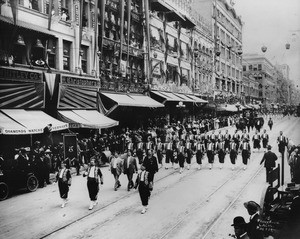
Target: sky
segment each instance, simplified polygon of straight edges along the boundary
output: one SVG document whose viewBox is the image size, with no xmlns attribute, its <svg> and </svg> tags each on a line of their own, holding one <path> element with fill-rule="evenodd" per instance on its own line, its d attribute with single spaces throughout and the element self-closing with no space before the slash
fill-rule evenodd
<svg viewBox="0 0 300 239">
<path fill-rule="evenodd" d="M 243 28 L 243 53 L 255 53 L 264 55 L 274 64 L 288 64 L 290 67 L 290 79 L 300 86 L 300 0 L 234 0 L 234 7 L 238 15 L 242 16 Z M 262 53 L 261 47 L 266 45 L 267 49 L 266 53 Z M 285 44 L 290 43 L 290 49 L 286 51 Z"/>
</svg>

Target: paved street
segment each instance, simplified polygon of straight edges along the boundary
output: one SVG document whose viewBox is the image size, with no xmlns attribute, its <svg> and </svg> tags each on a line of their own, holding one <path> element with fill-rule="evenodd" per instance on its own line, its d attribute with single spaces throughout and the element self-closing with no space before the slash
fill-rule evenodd
<svg viewBox="0 0 300 239">
<path fill-rule="evenodd" d="M 107 167 L 101 168 L 104 175 L 104 185 L 100 188 L 99 203 L 92 211 L 88 211 L 89 201 L 85 178 L 81 176 L 74 176 L 69 196 L 70 200 L 65 208 L 60 208 L 61 202 L 56 184 L 50 185 L 33 193 L 18 194 L 0 203 L 0 224 L 1 238 L 125 238 L 219 238 L 229 238 L 228 234 L 233 233 L 231 225 L 234 217 L 241 214 L 247 221 L 249 217 L 242 203 L 249 200 L 260 202 L 261 192 L 265 184 L 265 171 L 259 163 L 263 155 L 263 151 L 252 153 L 251 159 L 248 169 L 244 171 L 241 164 L 241 156 L 239 155 L 236 169 L 232 171 L 228 155 L 226 156 L 224 169 L 219 169 L 217 162 L 212 170 L 208 169 L 206 157 L 203 170 L 197 170 L 195 162 L 190 170 L 186 170 L 180 175 L 178 170 L 161 168 L 155 176 L 155 182 L 149 205 L 149 210 L 142 216 L 140 199 L 137 191 L 127 192 L 125 175 L 121 176 L 121 187 L 116 193 L 113 189 L 113 177 Z M 273 150 L 277 153 L 276 138 L 281 130 L 297 144 L 300 140 L 299 130 L 300 126 L 300 118 L 290 118 L 275 119 L 273 131 L 269 133 L 271 138 L 270 142 L 273 146 Z M 285 182 L 289 181 L 289 168 L 285 163 Z M 234 128 L 229 128 L 231 134 Z"/>
</svg>

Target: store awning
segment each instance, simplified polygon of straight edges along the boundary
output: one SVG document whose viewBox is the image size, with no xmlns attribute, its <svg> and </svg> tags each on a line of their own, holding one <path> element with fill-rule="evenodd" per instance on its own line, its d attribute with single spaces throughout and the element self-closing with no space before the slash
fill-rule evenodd
<svg viewBox="0 0 300 239">
<path fill-rule="evenodd" d="M 180 93 L 172 93 L 175 95 L 183 99 L 181 100 L 184 102 L 196 102 L 191 98 L 189 97 L 184 94 Z"/>
<path fill-rule="evenodd" d="M 226 105 L 222 105 L 218 106 L 216 110 L 219 111 L 235 112 L 236 112 L 238 111 L 236 106 L 235 105 L 227 104 Z"/>
<path fill-rule="evenodd" d="M 1 113 L 7 117 L 2 116 L 4 120 L 2 124 L 2 117 L 0 122 L 1 134 L 42 134 L 44 129 L 48 124 L 52 124 L 52 131 L 57 131 L 65 129 L 69 127 L 68 123 L 63 122 L 56 119 L 52 117 L 40 110 L 35 110 L 13 109 L 1 109 Z M 9 123 L 12 123 L 11 128 Z M 6 118 L 8 117 L 11 121 Z"/>
<path fill-rule="evenodd" d="M 187 95 L 190 99 L 191 98 L 195 101 L 193 102 L 200 103 L 204 103 L 202 104 L 207 103 L 209 102 L 207 101 L 202 99 L 194 95 L 189 94 Z"/>
<path fill-rule="evenodd" d="M 165 1 L 161 0 L 152 0 L 151 5 L 152 10 L 162 12 L 169 12 L 172 8 L 172 7 L 168 5 Z"/>
<path fill-rule="evenodd" d="M 180 14 L 177 10 L 174 9 L 174 10 L 167 12 L 166 11 L 166 15 L 167 21 L 178 21 L 185 22 L 185 20 L 184 16 Z"/>
<path fill-rule="evenodd" d="M 186 16 L 184 16 L 185 20 L 182 24 L 183 27 L 186 28 L 192 28 L 196 26 L 196 25 L 193 20 Z"/>
<path fill-rule="evenodd" d="M 153 108 L 164 107 L 164 105 L 154 100 L 147 96 L 143 95 L 131 94 L 111 93 L 107 93 L 101 92 L 101 94 L 109 98 L 115 102 L 120 106 L 124 106 L 141 107 L 146 107 Z"/>
<path fill-rule="evenodd" d="M 60 110 L 58 111 L 60 119 L 69 123 L 71 128 L 107 128 L 111 127 L 116 126 L 118 125 L 118 121 L 113 120 L 105 116 L 99 112 L 95 110 Z"/>
</svg>

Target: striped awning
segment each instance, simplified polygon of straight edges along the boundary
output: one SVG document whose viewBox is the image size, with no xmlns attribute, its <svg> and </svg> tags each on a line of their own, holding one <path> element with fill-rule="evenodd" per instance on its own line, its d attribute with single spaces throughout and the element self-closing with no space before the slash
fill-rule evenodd
<svg viewBox="0 0 300 239">
<path fill-rule="evenodd" d="M 47 114 L 40 110 L 35 110 L 13 109 L 1 109 L 0 112 L 1 113 L 0 120 L 1 118 L 0 125 L 0 130 L 1 134 L 13 135 L 30 134 L 39 134 L 43 133 L 44 129 L 48 124 L 52 124 L 52 131 L 57 131 L 65 129 L 69 127 L 68 123 L 63 122 L 56 119 Z"/>
<path fill-rule="evenodd" d="M 118 121 L 116 121 L 107 117 L 96 110 L 60 110 L 58 111 L 59 115 L 59 118 L 63 121 L 67 122 L 70 124 L 70 128 L 108 128 L 113 127 L 118 125 Z"/>
</svg>

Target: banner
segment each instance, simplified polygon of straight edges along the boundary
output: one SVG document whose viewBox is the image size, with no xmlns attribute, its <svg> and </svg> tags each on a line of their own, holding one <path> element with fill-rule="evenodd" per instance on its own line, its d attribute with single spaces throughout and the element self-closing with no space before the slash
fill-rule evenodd
<svg viewBox="0 0 300 239">
<path fill-rule="evenodd" d="M 98 0 L 95 0 L 94 13 L 95 20 L 94 25 L 94 37 L 95 35 L 94 42 L 94 59 L 93 70 L 97 71 L 96 70 L 97 66 L 96 61 L 97 63 L 97 53 L 99 48 L 98 47 L 98 36 L 99 38 L 98 29 Z M 97 75 L 95 72 L 95 76 Z"/>
<path fill-rule="evenodd" d="M 127 62 L 129 62 L 129 53 L 130 37 L 131 21 L 131 0 L 128 0 L 127 3 L 127 11 L 128 15 L 127 18 L 128 16 L 127 21 Z M 127 68 L 126 71 L 127 73 Z"/>
<path fill-rule="evenodd" d="M 122 56 L 123 46 L 124 30 L 124 0 L 119 0 L 120 6 L 120 51 L 119 60 L 120 58 L 119 72 L 121 72 L 121 64 Z M 126 72 L 126 68 L 125 71 Z M 126 73 L 124 74 L 126 75 Z"/>
<path fill-rule="evenodd" d="M 52 99 L 54 91 L 55 84 L 55 80 L 56 74 L 52 73 L 44 73 L 45 75 L 45 80 L 47 84 L 47 86 L 49 90 L 51 99 Z"/>
<path fill-rule="evenodd" d="M 79 51 L 78 51 L 80 54 L 81 46 L 82 39 L 83 27 L 82 23 L 83 21 L 83 9 L 84 5 L 83 4 L 83 0 L 80 0 L 80 7 L 79 11 L 80 9 L 79 22 Z M 79 59 L 78 66 L 81 66 L 81 57 L 77 58 Z"/>
<path fill-rule="evenodd" d="M 18 0 L 10 0 L 10 2 L 13 18 L 15 26 L 17 23 L 18 6 Z"/>
</svg>

